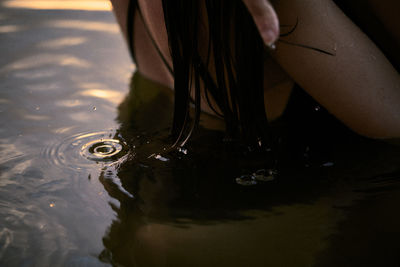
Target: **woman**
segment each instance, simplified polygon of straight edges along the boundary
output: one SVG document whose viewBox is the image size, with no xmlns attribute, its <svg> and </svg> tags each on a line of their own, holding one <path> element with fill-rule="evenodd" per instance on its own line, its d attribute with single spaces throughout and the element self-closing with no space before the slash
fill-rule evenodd
<svg viewBox="0 0 400 267">
<path fill-rule="evenodd" d="M 267 0 L 226 1 L 194 1 L 142 0 L 132 1 L 129 9 L 129 0 L 112 1 L 118 21 L 129 43 L 140 73 L 150 79 L 175 89 L 175 105 L 173 133 L 180 144 L 185 143 L 193 128 L 189 124 L 189 103 L 194 100 L 197 116 L 201 110 L 210 113 L 220 115 L 225 119 L 227 131 L 231 137 L 243 136 L 248 143 L 259 144 L 268 143 L 268 122 L 279 118 L 286 109 L 293 87 L 297 84 L 323 107 L 356 133 L 372 138 L 400 138 L 400 75 L 393 66 L 381 51 L 342 11 L 332 0 L 312 0 L 272 1 L 274 9 Z M 397 48 L 399 32 L 389 31 L 395 28 L 390 26 L 396 18 L 385 13 L 385 1 L 369 0 L 371 6 L 378 6 L 376 15 L 391 35 Z M 275 42 L 279 34 L 277 17 L 279 17 L 281 34 L 275 49 L 265 49 Z M 196 115 L 194 125 L 199 121 Z M 257 23 L 257 30 L 252 21 Z"/>
</svg>

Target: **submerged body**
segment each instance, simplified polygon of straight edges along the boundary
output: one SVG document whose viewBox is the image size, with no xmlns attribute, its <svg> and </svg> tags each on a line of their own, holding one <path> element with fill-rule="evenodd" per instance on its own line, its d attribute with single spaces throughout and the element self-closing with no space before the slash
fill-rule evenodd
<svg viewBox="0 0 400 267">
<path fill-rule="evenodd" d="M 400 75 L 382 52 L 331 0 L 317 1 L 272 1 L 280 21 L 282 34 L 298 22 L 296 30 L 277 41 L 275 51 L 271 51 L 264 61 L 264 98 L 268 119 L 273 120 L 279 117 L 285 109 L 294 84 L 298 84 L 313 98 L 332 114 L 355 132 L 369 137 L 384 138 L 400 138 Z M 168 42 L 168 37 L 165 25 L 161 0 L 139 0 L 138 5 L 142 16 L 134 16 L 134 38 L 135 58 L 139 71 L 145 76 L 171 88 L 174 88 L 174 77 L 167 67 L 173 65 Z M 112 1 L 123 32 L 127 35 L 127 11 L 128 1 Z M 396 18 L 388 16 L 384 6 L 397 5 L 387 1 L 381 4 L 370 1 L 371 5 L 378 5 L 377 14 L 386 25 L 391 25 Z M 299 44 L 327 51 L 330 55 L 291 44 Z M 392 32 L 393 27 L 386 26 L 395 41 L 399 32 Z M 207 38 L 200 38 L 200 47 L 207 47 L 208 42 Z M 203 103 L 202 110 L 212 113 Z M 213 72 L 211 64 L 208 71 Z M 206 19 L 200 23 L 207 24 Z"/>
</svg>

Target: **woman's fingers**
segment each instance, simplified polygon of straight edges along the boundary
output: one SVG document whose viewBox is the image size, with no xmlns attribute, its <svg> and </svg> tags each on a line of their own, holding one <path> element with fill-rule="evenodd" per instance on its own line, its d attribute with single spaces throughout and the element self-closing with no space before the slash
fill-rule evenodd
<svg viewBox="0 0 400 267">
<path fill-rule="evenodd" d="M 269 46 L 272 46 L 279 36 L 279 21 L 274 9 L 268 0 L 243 0 L 253 18 L 261 36 L 265 44 Z"/>
</svg>

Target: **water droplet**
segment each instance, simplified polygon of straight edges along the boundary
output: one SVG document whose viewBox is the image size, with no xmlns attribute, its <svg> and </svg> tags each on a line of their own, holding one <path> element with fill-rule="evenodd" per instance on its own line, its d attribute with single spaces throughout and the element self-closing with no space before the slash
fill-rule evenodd
<svg viewBox="0 0 400 267">
<path fill-rule="evenodd" d="M 98 109 L 94 106 L 93 109 L 95 111 Z"/>
<path fill-rule="evenodd" d="M 314 107 L 315 112 L 316 111 L 320 111 L 321 107 L 318 105 Z"/>
<path fill-rule="evenodd" d="M 334 166 L 334 163 L 332 162 L 325 162 L 327 163 L 323 163 L 322 166 L 325 167 L 330 167 Z"/>
<path fill-rule="evenodd" d="M 186 155 L 187 155 L 188 151 L 186 148 L 180 147 L 178 148 L 178 152 L 180 152 Z"/>
<path fill-rule="evenodd" d="M 38 106 L 34 109 L 38 111 L 39 109 L 40 111 L 40 107 Z"/>
<path fill-rule="evenodd" d="M 257 182 L 254 175 L 243 175 L 235 179 L 237 184 L 241 185 L 246 186 L 256 185 L 257 183 Z"/>
<path fill-rule="evenodd" d="M 169 161 L 169 159 L 162 156 L 158 154 L 159 155 L 155 155 L 154 158 L 161 161 L 165 162 Z"/>
</svg>

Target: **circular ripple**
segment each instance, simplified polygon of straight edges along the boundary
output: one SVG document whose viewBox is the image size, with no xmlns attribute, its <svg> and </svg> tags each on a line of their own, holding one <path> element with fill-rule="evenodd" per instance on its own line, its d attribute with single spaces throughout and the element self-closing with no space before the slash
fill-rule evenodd
<svg viewBox="0 0 400 267">
<path fill-rule="evenodd" d="M 123 150 L 123 146 L 120 144 L 119 140 L 113 139 L 100 139 L 89 142 L 82 146 L 81 151 L 81 155 L 86 158 L 90 160 L 97 161 L 111 161 L 117 157 L 119 153 Z"/>
<path fill-rule="evenodd" d="M 71 136 L 49 146 L 44 149 L 44 157 L 52 164 L 64 168 L 65 167 L 76 170 L 89 169 L 100 163 L 104 166 L 105 165 L 121 162 L 127 154 L 128 150 L 126 144 L 115 136 L 115 132 L 111 131 L 110 132 L 102 131 L 103 132 L 82 133 Z"/>
</svg>

